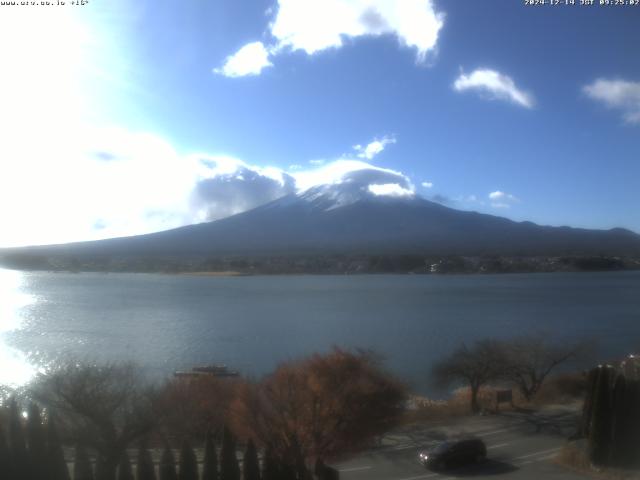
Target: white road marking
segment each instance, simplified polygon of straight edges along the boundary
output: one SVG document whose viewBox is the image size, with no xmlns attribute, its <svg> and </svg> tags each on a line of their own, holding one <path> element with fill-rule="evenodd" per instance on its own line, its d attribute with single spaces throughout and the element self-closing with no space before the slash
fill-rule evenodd
<svg viewBox="0 0 640 480">
<path fill-rule="evenodd" d="M 417 449 L 421 448 L 417 445 L 400 445 L 402 446 L 397 446 L 388 448 L 385 450 L 391 450 L 393 451 L 411 449 Z"/>
<path fill-rule="evenodd" d="M 487 446 L 487 450 L 488 449 L 498 448 L 510 445 L 510 443 L 503 443 L 495 445 Z"/>
<path fill-rule="evenodd" d="M 514 460 L 532 457 L 533 456 L 541 455 L 547 453 L 555 452 L 561 450 L 562 447 L 555 447 L 557 448 L 549 449 L 545 450 L 528 454 L 512 458 L 512 459 L 509 460 Z"/>
<path fill-rule="evenodd" d="M 340 472 L 353 472 L 358 471 L 367 470 L 372 468 L 372 466 L 363 466 L 359 467 L 355 467 L 342 469 L 339 469 Z"/>
<path fill-rule="evenodd" d="M 514 464 L 514 466 L 518 466 L 517 467 L 532 463 L 550 459 L 554 457 L 555 455 L 551 454 L 553 455 L 549 455 L 531 460 L 528 460 L 524 462 L 522 462 L 518 464 Z"/>
<path fill-rule="evenodd" d="M 490 436 L 495 434 L 500 433 L 507 431 L 513 430 L 515 428 L 511 427 L 513 428 L 506 428 L 492 431 L 488 432 L 475 434 L 477 436 L 483 437 L 486 436 Z"/>
<path fill-rule="evenodd" d="M 424 475 L 411 477 L 407 477 L 397 480 L 420 480 L 430 478 L 441 475 L 437 473 L 432 473 L 430 474 Z"/>
</svg>

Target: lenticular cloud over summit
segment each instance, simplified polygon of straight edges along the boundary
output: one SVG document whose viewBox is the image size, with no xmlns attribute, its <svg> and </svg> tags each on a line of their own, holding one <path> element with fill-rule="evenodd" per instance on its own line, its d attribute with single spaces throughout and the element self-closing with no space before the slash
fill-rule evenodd
<svg viewBox="0 0 640 480">
<path fill-rule="evenodd" d="M 413 190 L 409 179 L 400 172 L 375 166 L 363 161 L 357 160 L 340 159 L 330 163 L 319 168 L 306 171 L 298 172 L 295 175 L 298 191 L 303 191 L 312 187 L 326 184 L 357 183 L 365 187 L 372 184 L 389 183 L 399 183 L 405 188 Z"/>
</svg>

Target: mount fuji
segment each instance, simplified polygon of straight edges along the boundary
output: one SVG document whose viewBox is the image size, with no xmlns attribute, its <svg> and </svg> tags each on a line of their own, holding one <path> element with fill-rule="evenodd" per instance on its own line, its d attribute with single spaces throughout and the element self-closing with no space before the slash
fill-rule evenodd
<svg viewBox="0 0 640 480">
<path fill-rule="evenodd" d="M 624 229 L 598 230 L 564 227 L 541 226 L 530 222 L 517 222 L 497 216 L 453 209 L 416 195 L 407 183 L 386 183 L 390 179 L 382 172 L 377 180 L 375 171 L 355 171 L 346 176 L 338 183 L 318 185 L 297 194 L 291 194 L 251 210 L 212 222 L 197 224 L 145 235 L 59 245 L 0 250 L 0 256 L 26 254 L 58 257 L 135 259 L 140 258 L 177 259 L 234 256 L 369 254 L 471 255 L 534 256 L 595 255 L 640 256 L 640 235 Z"/>
</svg>

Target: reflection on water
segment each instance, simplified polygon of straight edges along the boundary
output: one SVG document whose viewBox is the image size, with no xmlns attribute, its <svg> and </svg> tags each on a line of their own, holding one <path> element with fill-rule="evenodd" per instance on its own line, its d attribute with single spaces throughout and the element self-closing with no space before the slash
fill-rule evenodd
<svg viewBox="0 0 640 480">
<path fill-rule="evenodd" d="M 0 385 L 19 386 L 28 382 L 37 371 L 29 362 L 25 354 L 13 348 L 6 343 L 7 333 L 19 329 L 22 322 L 19 311 L 36 300 L 33 296 L 23 292 L 25 277 L 24 273 L 17 271 L 0 269 Z"/>
<path fill-rule="evenodd" d="M 491 337 L 501 338 L 529 332 L 545 332 L 557 339 L 598 338 L 600 345 L 598 358 L 618 358 L 638 349 L 640 334 L 640 272 L 624 272 L 553 274 L 424 276 L 416 275 L 206 277 L 178 275 L 26 272 L 0 271 L 0 348 L 0 382 L 24 383 L 37 372 L 68 361 L 95 362 L 134 361 L 153 379 L 164 379 L 174 371 L 211 363 L 225 363 L 247 375 L 258 377 L 273 370 L 280 362 L 327 350 L 333 345 L 349 348 L 372 348 L 386 357 L 388 369 L 404 378 L 418 394 L 434 393 L 429 380 L 430 366 L 464 342 Z"/>
</svg>

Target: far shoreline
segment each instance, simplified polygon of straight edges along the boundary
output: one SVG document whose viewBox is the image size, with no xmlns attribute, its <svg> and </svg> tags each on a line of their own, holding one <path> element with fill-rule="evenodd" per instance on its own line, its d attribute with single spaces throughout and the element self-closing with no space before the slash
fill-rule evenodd
<svg viewBox="0 0 640 480">
<path fill-rule="evenodd" d="M 172 272 L 166 272 L 164 273 L 170 275 L 193 276 L 216 277 L 231 277 L 250 276 L 253 274 L 236 271 L 183 271 L 174 273 Z"/>
<path fill-rule="evenodd" d="M 76 270 L 24 269 L 8 267 L 0 265 L 0 270 L 5 270 L 26 273 L 69 274 L 77 275 L 86 274 L 115 275 L 121 274 L 138 275 L 155 275 L 177 277 L 222 278 L 261 277 L 326 277 L 330 276 L 343 277 L 378 277 L 382 276 L 413 277 L 471 277 L 539 275 L 603 274 L 624 273 L 632 274 L 640 272 L 640 269 L 586 270 L 524 271 L 501 272 L 489 271 L 482 272 L 478 271 L 437 273 L 421 272 L 250 272 L 228 271 L 140 271 L 132 270 Z"/>
<path fill-rule="evenodd" d="M 583 272 L 640 271 L 640 255 L 630 256 L 596 255 L 527 256 L 481 255 L 464 256 L 460 255 L 429 255 L 412 253 L 400 254 L 338 254 L 310 255 L 296 254 L 272 256 L 246 256 L 193 257 L 177 258 L 157 256 L 127 256 L 117 257 L 89 256 L 79 257 L 58 255 L 4 254 L 0 253 L 0 267 L 25 271 L 127 273 L 152 273 L 209 277 L 226 277 L 268 275 L 361 275 L 398 274 L 402 275 L 505 274 Z"/>
</svg>

